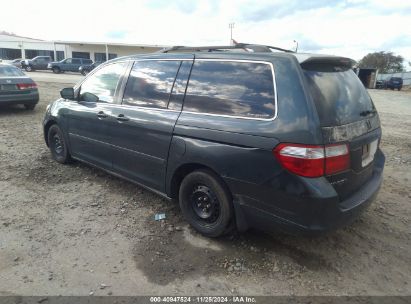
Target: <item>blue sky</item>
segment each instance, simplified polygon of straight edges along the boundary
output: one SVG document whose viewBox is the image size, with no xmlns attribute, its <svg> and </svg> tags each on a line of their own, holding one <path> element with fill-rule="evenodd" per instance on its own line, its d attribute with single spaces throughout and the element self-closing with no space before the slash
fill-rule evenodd
<svg viewBox="0 0 411 304">
<path fill-rule="evenodd" d="M 337 1 L 333 0 L 296 1 L 292 0 L 261 0 L 257 1 L 243 0 L 230 1 L 204 0 L 195 1 L 171 0 L 130 0 L 82 1 L 74 0 L 64 3 L 48 0 L 31 1 L 22 0 L 7 3 L 7 14 L 2 14 L 0 30 L 11 31 L 20 35 L 52 40 L 101 41 L 165 45 L 196 45 L 229 44 L 229 22 L 235 22 L 233 37 L 240 42 L 250 42 L 281 46 L 287 48 L 295 48 L 294 40 L 298 41 L 299 50 L 348 56 L 358 60 L 369 52 L 378 51 L 392 51 L 411 60 L 411 1 L 377 0 L 372 1 L 354 0 Z"/>
</svg>

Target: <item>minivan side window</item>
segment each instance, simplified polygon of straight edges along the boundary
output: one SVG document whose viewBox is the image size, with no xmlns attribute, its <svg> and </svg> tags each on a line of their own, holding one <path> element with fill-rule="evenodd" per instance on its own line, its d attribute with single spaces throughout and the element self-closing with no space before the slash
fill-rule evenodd
<svg viewBox="0 0 411 304">
<path fill-rule="evenodd" d="M 191 74 L 184 102 L 183 110 L 188 112 L 235 116 L 240 117 L 260 119 L 266 119 L 273 118 L 275 114 L 275 98 L 273 74 L 271 65 L 267 63 L 257 62 L 200 60 L 195 61 Z"/>
<path fill-rule="evenodd" d="M 126 63 L 122 63 L 116 63 L 105 66 L 100 69 L 90 76 L 82 83 L 80 91 L 80 95 L 86 93 L 86 92 L 91 93 L 99 97 L 99 101 L 109 103 L 113 103 L 115 94 L 119 80 L 124 72 L 125 71 Z"/>
<path fill-rule="evenodd" d="M 139 61 L 135 62 L 132 69 L 125 88 L 123 99 L 123 104 L 143 107 L 165 109 L 167 108 L 171 92 L 177 72 L 182 61 L 164 61 L 158 60 L 150 61 Z"/>
</svg>

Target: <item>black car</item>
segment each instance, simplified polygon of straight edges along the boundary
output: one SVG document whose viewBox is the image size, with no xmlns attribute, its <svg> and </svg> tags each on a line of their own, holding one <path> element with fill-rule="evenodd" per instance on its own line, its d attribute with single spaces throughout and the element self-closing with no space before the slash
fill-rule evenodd
<svg viewBox="0 0 411 304">
<path fill-rule="evenodd" d="M 36 70 L 47 70 L 47 67 L 48 65 L 52 60 L 50 56 L 37 56 L 32 59 L 28 59 L 24 60 L 21 61 L 21 65 L 22 69 L 24 69 L 28 72 L 30 72 Z"/>
<path fill-rule="evenodd" d="M 38 102 L 39 98 L 39 94 L 37 86 L 35 82 L 31 78 L 26 75 L 18 68 L 12 65 L 4 64 L 0 64 L 0 106 L 7 105 L 7 106 L 19 104 L 24 105 L 26 109 L 33 110 Z"/>
<path fill-rule="evenodd" d="M 79 67 L 83 65 L 89 65 L 93 63 L 93 61 L 89 59 L 79 58 L 68 58 L 58 62 L 50 62 L 47 66 L 47 68 L 51 70 L 55 73 L 59 73 L 68 71 L 71 72 L 77 72 L 79 71 Z"/>
<path fill-rule="evenodd" d="M 104 62 L 95 62 L 91 64 L 89 64 L 81 65 L 78 70 L 84 76 L 88 74 L 90 72 L 95 68 Z"/>
<path fill-rule="evenodd" d="M 62 89 L 60 98 L 48 107 L 44 120 L 44 136 L 53 158 L 62 164 L 73 158 L 95 166 L 143 186 L 166 198 L 177 200 L 185 218 L 199 233 L 215 238 L 236 226 L 241 232 L 250 227 L 314 234 L 337 228 L 350 222 L 374 200 L 381 184 L 385 158 L 379 147 L 381 136 L 380 121 L 372 100 L 351 68 L 352 60 L 340 57 L 295 53 L 290 51 L 272 52 L 272 47 L 239 44 L 235 46 L 190 48 L 176 47 L 159 54 L 138 55 L 118 58 L 101 65 L 73 88 Z"/>
<path fill-rule="evenodd" d="M 400 77 L 391 77 L 385 84 L 386 88 L 393 90 L 396 89 L 399 91 L 402 89 L 403 83 L 403 79 Z"/>
</svg>

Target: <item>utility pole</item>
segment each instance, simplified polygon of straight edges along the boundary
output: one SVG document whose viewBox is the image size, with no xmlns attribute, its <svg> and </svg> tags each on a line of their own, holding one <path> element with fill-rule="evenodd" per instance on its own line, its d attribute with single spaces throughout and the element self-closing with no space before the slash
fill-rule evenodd
<svg viewBox="0 0 411 304">
<path fill-rule="evenodd" d="M 233 45 L 233 32 L 234 24 L 236 23 L 229 23 L 230 35 L 230 45 Z"/>
<path fill-rule="evenodd" d="M 298 41 L 294 40 L 294 44 L 295 42 L 296 44 L 295 52 L 297 53 L 298 49 Z"/>
</svg>

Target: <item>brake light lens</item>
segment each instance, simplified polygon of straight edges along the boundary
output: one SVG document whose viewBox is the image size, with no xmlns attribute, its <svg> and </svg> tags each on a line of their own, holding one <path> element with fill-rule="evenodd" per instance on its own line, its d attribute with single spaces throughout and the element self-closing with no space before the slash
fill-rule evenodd
<svg viewBox="0 0 411 304">
<path fill-rule="evenodd" d="M 346 144 L 328 145 L 312 145 L 290 144 L 283 143 L 278 145 L 273 151 L 274 154 L 284 168 L 295 174 L 306 177 L 318 177 L 326 175 L 331 175 L 349 169 L 350 165 L 350 159 L 348 146 Z"/>
<path fill-rule="evenodd" d="M 350 166 L 350 158 L 348 146 L 345 144 L 341 144 L 337 145 L 331 145 L 325 146 L 325 175 L 330 175 L 347 170 Z"/>
<path fill-rule="evenodd" d="M 35 83 L 21 83 L 17 84 L 18 89 L 21 90 L 32 89 L 37 88 L 37 84 Z"/>
</svg>

